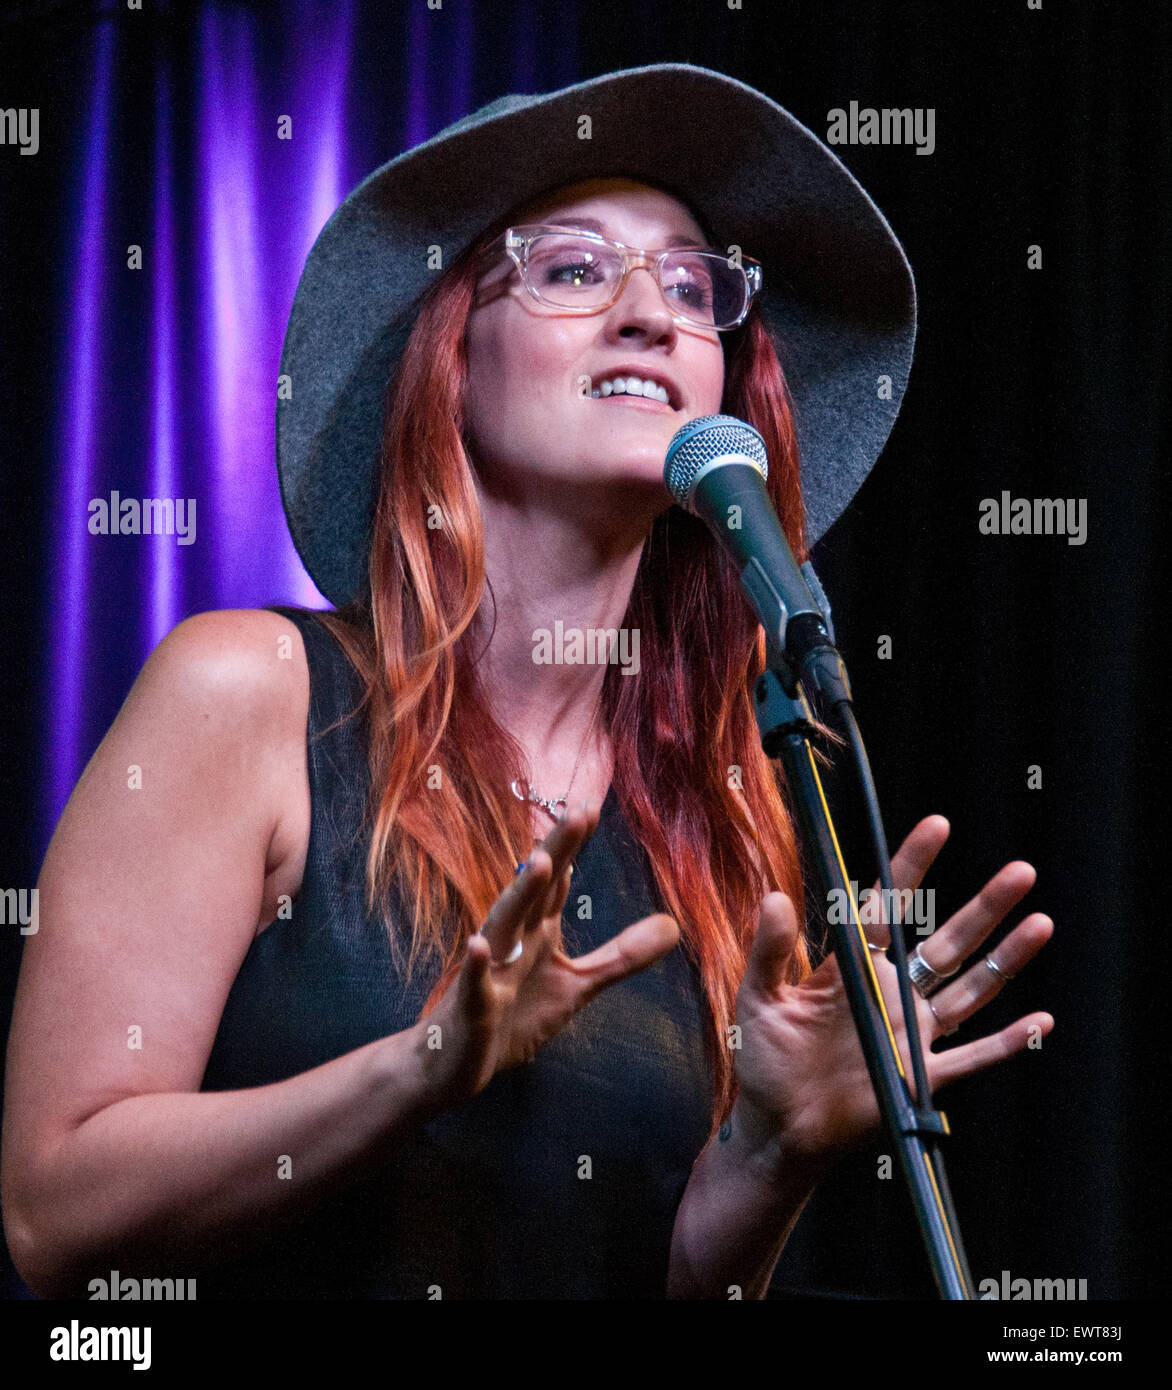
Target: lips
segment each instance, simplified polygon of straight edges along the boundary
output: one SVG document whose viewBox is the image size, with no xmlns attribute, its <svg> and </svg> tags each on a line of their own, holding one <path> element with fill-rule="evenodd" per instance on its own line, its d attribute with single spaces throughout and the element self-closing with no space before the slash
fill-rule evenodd
<svg viewBox="0 0 1172 1390">
<path fill-rule="evenodd" d="M 605 397 L 593 397 L 600 404 L 605 402 L 609 405 L 621 404 L 626 408 L 660 414 L 671 414 L 675 413 L 668 404 L 656 399 L 618 393 Z"/>
</svg>

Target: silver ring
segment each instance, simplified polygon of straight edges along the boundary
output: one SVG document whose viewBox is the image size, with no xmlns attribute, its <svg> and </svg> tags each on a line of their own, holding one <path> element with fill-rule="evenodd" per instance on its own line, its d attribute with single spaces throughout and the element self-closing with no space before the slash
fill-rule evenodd
<svg viewBox="0 0 1172 1390">
<path fill-rule="evenodd" d="M 880 953 L 885 952 L 887 948 L 883 946 L 867 941 L 867 947 L 869 951 Z"/>
<path fill-rule="evenodd" d="M 959 1024 L 955 1025 L 950 1028 L 945 1027 L 936 1010 L 931 1000 L 927 999 L 926 1001 L 937 1023 L 943 1029 L 943 1036 L 951 1036 L 957 1032 Z"/>
<path fill-rule="evenodd" d="M 909 956 L 908 967 L 912 985 L 922 997 L 926 999 L 956 972 L 956 968 L 948 972 L 939 972 L 928 964 L 921 953 L 921 946 L 917 945 L 914 952 Z"/>
<path fill-rule="evenodd" d="M 491 966 L 503 967 L 511 964 L 518 960 L 523 953 L 524 942 L 519 938 L 513 949 L 508 957 L 500 961 L 494 960 L 490 960 Z"/>
<path fill-rule="evenodd" d="M 988 954 L 984 959 L 985 964 L 1002 982 L 1007 983 L 1012 980 L 1014 976 L 1007 974 L 997 963 L 993 958 L 992 954 Z"/>
</svg>

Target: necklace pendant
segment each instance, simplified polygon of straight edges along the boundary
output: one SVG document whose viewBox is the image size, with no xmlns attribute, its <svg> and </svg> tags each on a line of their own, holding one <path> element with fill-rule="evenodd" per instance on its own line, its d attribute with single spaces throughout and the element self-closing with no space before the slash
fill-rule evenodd
<svg viewBox="0 0 1172 1390">
<path fill-rule="evenodd" d="M 562 796 L 548 801 L 531 790 L 521 791 L 521 779 L 514 779 L 510 784 L 510 789 L 518 800 L 541 806 L 556 820 L 560 817 L 556 808 L 560 805 L 565 808 L 567 801 L 567 796 Z"/>
</svg>

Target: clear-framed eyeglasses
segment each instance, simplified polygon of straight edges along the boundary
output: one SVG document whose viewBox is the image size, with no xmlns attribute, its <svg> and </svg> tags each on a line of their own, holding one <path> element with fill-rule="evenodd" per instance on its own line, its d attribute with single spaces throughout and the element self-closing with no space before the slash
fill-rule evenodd
<svg viewBox="0 0 1172 1390">
<path fill-rule="evenodd" d="M 543 224 L 509 227 L 504 240 L 506 251 L 516 265 L 526 289 L 536 300 L 568 313 L 598 314 L 618 300 L 632 268 L 647 267 L 656 279 L 672 317 L 678 321 L 716 331 L 729 331 L 741 325 L 762 283 L 761 262 L 746 256 L 729 257 L 714 249 L 675 248 L 654 253 L 611 240 L 596 233 Z"/>
</svg>

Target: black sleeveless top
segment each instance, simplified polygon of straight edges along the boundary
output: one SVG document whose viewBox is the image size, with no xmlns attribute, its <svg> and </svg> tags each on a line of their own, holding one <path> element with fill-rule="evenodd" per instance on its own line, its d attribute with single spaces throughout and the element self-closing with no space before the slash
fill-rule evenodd
<svg viewBox="0 0 1172 1390">
<path fill-rule="evenodd" d="M 697 973 L 679 947 L 647 970 L 607 988 L 528 1063 L 497 1075 L 479 1095 L 416 1127 L 376 1171 L 340 1187 L 280 1234 L 257 1241 L 248 1255 L 199 1274 L 199 1298 L 663 1298 L 674 1217 L 693 1163 L 707 1140 L 714 1084 L 704 1038 L 705 1007 Z M 322 733 L 359 703 L 360 682 L 340 647 L 308 610 L 274 607 L 301 629 L 309 670 L 308 763 L 312 816 L 303 882 L 289 918 L 275 920 L 253 942 L 228 996 L 200 1089 L 213 1091 L 269 1085 L 415 1024 L 436 973 L 420 968 L 407 988 L 393 965 L 384 922 L 364 910 L 364 869 L 370 829 L 361 830 L 369 781 L 361 716 Z M 651 912 L 663 910 L 644 851 L 634 842 L 612 786 L 605 799 L 598 827 L 577 857 L 563 923 L 567 951 L 583 955 Z M 582 894 L 591 896 L 592 920 L 577 920 Z M 411 921 L 398 900 L 400 924 Z"/>
</svg>

